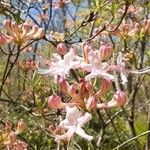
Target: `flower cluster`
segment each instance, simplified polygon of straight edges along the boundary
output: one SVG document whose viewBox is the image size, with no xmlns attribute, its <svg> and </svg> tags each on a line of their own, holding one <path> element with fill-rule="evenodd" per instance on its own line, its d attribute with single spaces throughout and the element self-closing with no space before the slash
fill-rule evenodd
<svg viewBox="0 0 150 150">
<path fill-rule="evenodd" d="M 59 143 L 62 141 L 69 141 L 73 138 L 75 133 L 80 136 L 89 141 L 93 140 L 93 136 L 86 134 L 82 127 L 85 123 L 89 122 L 92 118 L 90 111 L 98 109 L 108 109 L 110 108 L 124 106 L 127 100 L 126 94 L 121 90 L 117 90 L 112 97 L 111 101 L 103 102 L 102 103 L 101 98 L 105 96 L 106 92 L 110 89 L 111 85 L 115 78 L 113 73 L 114 71 L 119 72 L 123 84 L 127 83 L 127 75 L 128 71 L 126 70 L 125 63 L 122 56 L 120 52 L 117 58 L 116 64 L 110 64 L 108 60 L 109 60 L 112 54 L 112 48 L 108 42 L 102 42 L 100 47 L 97 51 L 93 48 L 92 44 L 88 43 L 83 44 L 83 53 L 82 57 L 78 55 L 76 49 L 71 47 L 68 51 L 68 49 L 64 42 L 57 45 L 57 54 L 54 54 L 52 59 L 49 64 L 49 69 L 41 69 L 39 68 L 38 72 L 42 74 L 49 74 L 54 77 L 55 81 L 58 84 L 59 90 L 67 97 L 63 100 L 59 95 L 55 94 L 51 95 L 48 100 L 48 104 L 49 108 L 53 110 L 62 109 L 66 111 L 66 118 L 62 121 L 61 121 L 59 125 L 55 127 L 50 125 L 50 130 L 55 136 L 55 140 Z M 99 89 L 95 88 L 94 83 L 97 79 L 100 81 Z M 77 79 L 74 83 L 69 81 L 71 76 Z"/>
<path fill-rule="evenodd" d="M 34 61 L 30 59 L 28 60 L 19 61 L 18 64 L 19 68 L 20 68 L 25 72 L 29 72 L 27 71 L 33 70 L 38 67 L 38 63 L 37 63 Z"/>
<path fill-rule="evenodd" d="M 26 130 L 27 127 L 24 121 L 23 120 L 22 118 L 19 122 L 18 120 L 17 129 L 16 127 L 15 131 L 13 130 L 11 122 L 6 122 L 4 128 L 4 130 L 0 130 L 1 137 L 0 138 L 1 138 L 0 142 L 0 146 L 3 146 L 1 147 L 0 148 L 4 147 L 2 148 L 5 148 L 6 147 L 13 150 L 27 150 L 28 148 L 28 144 L 26 142 L 22 141 L 21 140 L 17 138 L 17 134 L 18 135 L 22 133 Z"/>
<path fill-rule="evenodd" d="M 39 28 L 37 25 L 31 26 L 29 22 L 25 22 L 22 24 L 18 25 L 16 21 L 12 22 L 9 20 L 5 20 L 3 23 L 5 30 L 6 28 L 7 34 L 4 34 L 0 32 L 0 45 L 11 43 L 13 42 L 19 45 L 20 45 L 24 43 L 33 39 L 37 39 L 37 38 L 41 37 L 43 30 L 42 32 L 42 28 Z"/>
</svg>

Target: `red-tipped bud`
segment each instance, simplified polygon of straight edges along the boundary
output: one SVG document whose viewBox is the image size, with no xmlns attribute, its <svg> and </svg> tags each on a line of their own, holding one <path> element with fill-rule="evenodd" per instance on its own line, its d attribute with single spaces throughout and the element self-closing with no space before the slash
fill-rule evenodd
<svg viewBox="0 0 150 150">
<path fill-rule="evenodd" d="M 58 109 L 63 107 L 64 106 L 63 102 L 62 102 L 60 97 L 56 95 L 52 95 L 51 97 L 50 95 L 48 102 L 48 106 L 52 109 Z"/>
<path fill-rule="evenodd" d="M 10 29 L 10 20 L 4 20 L 3 24 L 6 29 Z"/>
<path fill-rule="evenodd" d="M 86 63 L 87 62 L 88 63 L 89 62 L 88 57 L 89 53 L 92 49 L 91 45 L 88 43 L 86 43 L 83 47 L 83 57 Z"/>
<path fill-rule="evenodd" d="M 27 31 L 25 32 L 29 31 L 30 27 L 30 23 L 28 22 L 24 22 L 22 29 L 25 30 Z"/>
<path fill-rule="evenodd" d="M 107 103 L 105 103 L 97 104 L 97 108 L 105 108 L 106 109 L 114 107 L 122 106 L 126 103 L 127 97 L 125 93 L 123 91 L 119 90 L 114 94 L 114 95 L 112 99 L 112 100 Z"/>
<path fill-rule="evenodd" d="M 67 52 L 67 48 L 65 44 L 66 43 L 59 43 L 57 46 L 57 53 L 62 54 L 60 55 L 65 55 L 68 51 Z"/>
<path fill-rule="evenodd" d="M 7 44 L 11 42 L 12 40 L 9 36 L 3 35 L 5 34 L 0 33 L 0 45 Z"/>
<path fill-rule="evenodd" d="M 95 109 L 96 107 L 97 101 L 95 96 L 91 96 L 91 98 L 90 96 L 86 103 L 86 106 L 87 110 Z"/>
<path fill-rule="evenodd" d="M 89 82 L 82 79 L 80 82 L 80 90 L 83 98 L 87 98 L 92 95 L 93 95 L 93 87 Z"/>
<path fill-rule="evenodd" d="M 69 83 L 64 79 L 60 78 L 58 82 L 59 83 L 59 87 L 62 92 L 66 94 L 68 94 Z"/>
<path fill-rule="evenodd" d="M 73 96 L 79 93 L 78 85 L 79 84 L 75 83 L 71 85 L 70 86 L 68 92 L 68 93 L 73 99 Z"/>
<path fill-rule="evenodd" d="M 8 122 L 5 123 L 5 131 L 6 133 L 10 133 L 12 129 L 12 123 L 8 121 Z"/>
<path fill-rule="evenodd" d="M 18 123 L 16 132 L 14 133 L 19 134 L 25 131 L 27 127 L 24 121 L 23 120 L 22 118 Z"/>
<path fill-rule="evenodd" d="M 100 56 L 101 60 L 107 60 L 109 57 L 110 59 L 110 57 L 112 54 L 112 47 L 107 43 L 102 43 L 102 44 L 99 49 Z"/>
<path fill-rule="evenodd" d="M 123 91 L 119 90 L 114 94 L 114 95 L 113 99 L 117 102 L 117 106 L 122 106 L 126 103 L 127 97 L 125 93 Z"/>
</svg>

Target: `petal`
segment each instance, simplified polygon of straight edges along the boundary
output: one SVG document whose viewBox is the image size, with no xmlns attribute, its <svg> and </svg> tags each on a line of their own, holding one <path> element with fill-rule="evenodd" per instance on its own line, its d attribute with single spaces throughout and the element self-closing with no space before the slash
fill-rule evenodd
<svg viewBox="0 0 150 150">
<path fill-rule="evenodd" d="M 85 132 L 82 128 L 78 127 L 76 129 L 76 134 L 77 134 L 85 139 L 89 141 L 92 141 L 93 140 L 93 136 L 91 136 L 85 133 Z"/>
<path fill-rule="evenodd" d="M 92 72 L 86 76 L 85 79 L 85 80 L 89 80 L 97 76 L 98 75 Z"/>
<path fill-rule="evenodd" d="M 125 72 L 121 72 L 120 75 L 122 82 L 123 85 L 127 83 L 128 82 L 127 78 L 127 74 Z"/>
<path fill-rule="evenodd" d="M 79 109 L 75 106 L 73 107 L 66 106 L 66 119 L 67 119 L 71 122 L 77 121 L 78 116 L 79 118 L 80 113 Z"/>
<path fill-rule="evenodd" d="M 83 63 L 82 62 L 81 67 L 82 69 L 88 72 L 91 72 L 92 70 L 92 65 L 91 64 Z"/>
<path fill-rule="evenodd" d="M 73 61 L 75 56 L 74 51 L 73 49 L 69 49 L 71 50 L 66 54 L 64 56 L 64 60 L 65 64 L 69 65 L 71 61 L 72 62 Z"/>
<path fill-rule="evenodd" d="M 72 127 L 70 127 L 66 133 L 62 135 L 56 135 L 55 141 L 58 142 L 62 140 L 66 140 L 67 139 L 68 140 L 72 139 L 71 138 L 74 134 L 76 130 L 76 127 L 74 126 Z"/>
<path fill-rule="evenodd" d="M 123 58 L 122 57 L 122 53 L 120 51 L 119 54 L 117 58 L 117 63 L 118 65 L 121 64 Z"/>
<path fill-rule="evenodd" d="M 52 71 L 49 69 L 44 69 L 38 68 L 37 73 L 42 74 L 50 74 Z"/>
<path fill-rule="evenodd" d="M 84 124 L 88 122 L 92 119 L 92 115 L 90 113 L 86 112 L 84 116 L 78 118 L 77 121 L 79 126 L 83 126 Z"/>
<path fill-rule="evenodd" d="M 114 76 L 108 73 L 102 72 L 98 74 L 100 75 L 100 76 L 107 80 L 114 80 Z"/>
<path fill-rule="evenodd" d="M 80 62 L 78 61 L 74 61 L 70 63 L 70 69 L 76 69 L 80 67 Z"/>
</svg>

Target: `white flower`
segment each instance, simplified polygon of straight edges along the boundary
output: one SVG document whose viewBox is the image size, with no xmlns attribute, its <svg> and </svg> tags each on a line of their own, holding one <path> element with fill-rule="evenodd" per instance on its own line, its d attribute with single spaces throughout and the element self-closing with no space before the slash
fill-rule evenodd
<svg viewBox="0 0 150 150">
<path fill-rule="evenodd" d="M 80 67 L 80 61 L 78 60 L 76 60 L 76 56 L 75 52 L 73 48 L 71 48 L 69 52 L 64 55 L 64 58 L 61 58 L 60 55 L 54 55 L 54 59 L 51 63 L 51 65 L 49 69 L 39 69 L 39 71 L 38 72 L 42 74 L 46 74 L 44 73 L 48 74 L 47 73 L 53 76 L 54 76 L 55 80 L 59 75 L 59 77 L 64 78 L 67 76 L 69 76 L 70 69 L 76 69 Z"/>
<path fill-rule="evenodd" d="M 93 140 L 93 136 L 87 135 L 83 129 L 82 130 L 82 126 L 90 120 L 92 119 L 92 115 L 91 114 L 87 112 L 83 115 L 82 116 L 79 110 L 76 106 L 72 107 L 66 106 L 66 119 L 60 122 L 59 127 L 62 127 L 68 130 L 67 131 L 65 134 L 61 135 L 56 135 L 55 141 L 60 142 L 62 140 L 70 140 L 75 133 L 87 140 L 89 141 Z"/>
<path fill-rule="evenodd" d="M 106 63 L 102 63 L 100 59 L 100 57 L 98 57 L 98 54 L 96 52 L 92 51 L 89 54 L 88 58 L 89 60 L 89 64 L 88 64 L 84 62 L 81 64 L 81 68 L 86 71 L 89 72 L 90 72 L 85 78 L 86 80 L 90 80 L 92 78 L 96 78 L 94 77 L 99 76 L 105 79 L 110 80 L 114 80 L 114 76 L 108 73 L 107 74 L 108 68 L 108 64 Z"/>
</svg>

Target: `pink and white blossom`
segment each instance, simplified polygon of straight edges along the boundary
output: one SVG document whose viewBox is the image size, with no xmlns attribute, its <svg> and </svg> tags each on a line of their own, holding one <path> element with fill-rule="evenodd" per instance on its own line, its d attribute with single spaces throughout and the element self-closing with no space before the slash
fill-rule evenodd
<svg viewBox="0 0 150 150">
<path fill-rule="evenodd" d="M 125 105 L 126 101 L 127 101 L 127 97 L 125 93 L 123 91 L 119 90 L 114 94 L 114 95 L 111 101 L 107 102 L 108 103 L 103 103 L 97 104 L 97 108 L 99 109 L 103 108 L 108 109 L 114 107 L 122 106 Z"/>
<path fill-rule="evenodd" d="M 55 141 L 59 142 L 58 143 L 62 140 L 66 140 L 70 141 L 72 137 L 73 137 L 75 133 L 76 134 L 89 141 L 93 140 L 93 136 L 91 136 L 85 133 L 86 132 L 82 129 L 83 125 L 90 121 L 92 119 L 92 115 L 91 114 L 87 112 L 83 115 L 81 113 L 77 107 L 76 106 L 72 107 L 66 106 L 66 118 L 64 120 L 60 122 L 59 127 L 63 127 L 63 128 L 67 129 L 66 133 L 65 133 L 61 135 L 56 135 L 55 137 Z"/>
<path fill-rule="evenodd" d="M 86 71 L 89 72 L 90 72 L 86 77 L 85 75 L 85 80 L 89 80 L 98 76 L 99 76 L 105 79 L 110 80 L 114 80 L 114 76 L 109 73 L 108 72 L 108 64 L 106 63 L 102 63 L 96 51 L 92 51 L 91 52 L 90 51 L 88 56 L 89 60 L 89 63 L 82 62 L 81 64 L 81 68 Z"/>
</svg>

